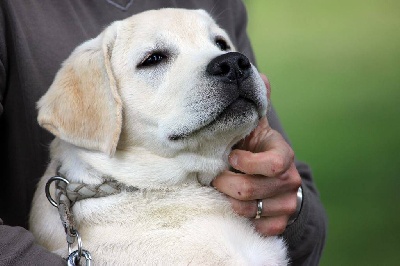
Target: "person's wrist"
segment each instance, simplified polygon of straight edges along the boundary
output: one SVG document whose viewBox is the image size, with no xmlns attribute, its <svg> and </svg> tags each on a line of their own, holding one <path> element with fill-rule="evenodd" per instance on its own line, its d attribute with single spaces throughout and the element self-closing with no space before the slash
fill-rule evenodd
<svg viewBox="0 0 400 266">
<path fill-rule="evenodd" d="M 303 198 L 303 191 L 301 185 L 298 189 L 297 194 L 297 199 L 296 210 L 290 217 L 288 221 L 287 226 L 289 226 L 295 222 L 299 216 L 302 208 Z"/>
</svg>

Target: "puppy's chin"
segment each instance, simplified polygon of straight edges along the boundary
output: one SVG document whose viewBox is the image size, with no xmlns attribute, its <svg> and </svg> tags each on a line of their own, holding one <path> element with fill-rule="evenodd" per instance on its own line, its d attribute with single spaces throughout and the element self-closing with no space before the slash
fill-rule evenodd
<svg viewBox="0 0 400 266">
<path fill-rule="evenodd" d="M 239 98 L 231 104 L 215 119 L 205 125 L 200 125 L 194 130 L 177 132 L 169 134 L 166 141 L 170 147 L 177 149 L 198 149 L 199 147 L 203 149 L 210 149 L 215 151 L 218 149 L 226 149 L 232 147 L 234 144 L 247 135 L 256 127 L 261 116 L 253 102 L 243 98 Z"/>
<path fill-rule="evenodd" d="M 215 135 L 237 131 L 237 134 L 240 136 L 241 128 L 245 128 L 251 126 L 259 120 L 259 114 L 255 105 L 250 101 L 244 98 L 239 98 L 231 104 L 219 115 L 215 119 L 204 125 L 201 124 L 192 131 L 187 131 L 183 130 L 180 132 L 173 133 L 168 135 L 168 139 L 173 142 L 180 141 L 187 139 L 198 138 L 204 137 L 211 138 Z"/>
</svg>

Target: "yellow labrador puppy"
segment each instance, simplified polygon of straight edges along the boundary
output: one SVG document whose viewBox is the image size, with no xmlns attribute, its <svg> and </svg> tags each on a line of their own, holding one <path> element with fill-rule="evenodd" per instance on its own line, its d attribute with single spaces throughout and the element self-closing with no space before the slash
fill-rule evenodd
<svg viewBox="0 0 400 266">
<path fill-rule="evenodd" d="M 63 64 L 49 90 L 38 102 L 39 124 L 57 136 L 51 145 L 51 161 L 35 195 L 30 220 L 31 229 L 40 244 L 63 256 L 68 255 L 65 234 L 57 209 L 50 205 L 44 194 L 46 183 L 52 176 L 61 175 L 70 182 L 88 185 L 98 185 L 110 180 L 128 189 L 104 197 L 88 198 L 75 202 L 72 207 L 76 227 L 83 242 L 83 248 L 91 252 L 94 264 L 125 265 L 159 264 L 173 265 L 287 265 L 286 246 L 281 238 L 259 236 L 248 220 L 235 214 L 225 196 L 209 186 L 214 177 L 229 166 L 227 158 L 232 146 L 255 128 L 261 116 L 265 116 L 267 106 L 266 89 L 255 68 L 244 55 L 236 52 L 227 34 L 202 10 L 163 9 L 139 14 L 122 21 L 114 22 L 97 37 L 80 45 Z"/>
</svg>

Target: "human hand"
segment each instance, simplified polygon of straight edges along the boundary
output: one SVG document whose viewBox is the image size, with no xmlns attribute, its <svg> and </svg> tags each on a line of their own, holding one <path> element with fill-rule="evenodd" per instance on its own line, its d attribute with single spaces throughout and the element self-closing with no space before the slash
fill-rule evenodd
<svg viewBox="0 0 400 266">
<path fill-rule="evenodd" d="M 265 235 L 278 235 L 283 233 L 292 214 L 295 213 L 297 205 L 297 191 L 301 184 L 301 178 L 294 164 L 294 153 L 292 149 L 279 132 L 272 129 L 269 125 L 267 119 L 263 117 L 254 131 L 248 136 L 236 145 L 236 149 L 233 150 L 229 156 L 229 161 L 232 167 L 243 173 L 237 173 L 226 170 L 215 179 L 212 184 L 216 189 L 227 195 L 233 207 L 234 211 L 243 216 L 253 219 L 256 230 Z M 257 200 L 262 198 L 262 210 L 260 219 L 254 219 L 257 211 Z M 267 87 L 268 99 L 270 95 L 270 87 L 267 76 L 261 75 Z"/>
</svg>

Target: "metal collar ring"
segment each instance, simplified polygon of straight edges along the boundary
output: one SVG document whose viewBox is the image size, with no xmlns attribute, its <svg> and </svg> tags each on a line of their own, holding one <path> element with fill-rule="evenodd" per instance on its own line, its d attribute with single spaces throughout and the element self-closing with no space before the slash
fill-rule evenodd
<svg viewBox="0 0 400 266">
<path fill-rule="evenodd" d="M 60 176 L 54 176 L 49 179 L 46 184 L 45 189 L 46 196 L 49 201 L 54 207 L 58 207 L 58 203 L 51 197 L 50 190 L 50 186 L 52 182 L 57 181 L 61 181 L 67 184 L 69 184 L 69 181 L 66 179 Z"/>
</svg>

